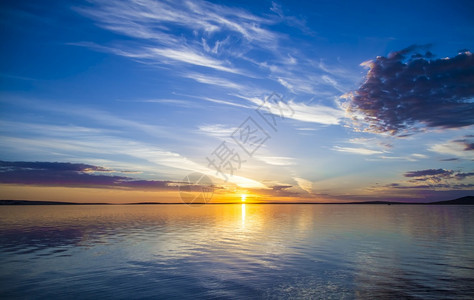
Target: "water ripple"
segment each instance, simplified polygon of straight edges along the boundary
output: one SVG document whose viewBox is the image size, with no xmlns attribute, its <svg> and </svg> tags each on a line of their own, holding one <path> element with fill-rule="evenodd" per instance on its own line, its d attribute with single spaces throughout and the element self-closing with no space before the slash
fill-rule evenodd
<svg viewBox="0 0 474 300">
<path fill-rule="evenodd" d="M 220 299 L 228 298 L 306 299 L 319 298 L 355 299 L 380 298 L 442 299 L 449 298 L 474 299 L 474 217 L 474 207 L 373 206 L 247 205 L 213 205 L 196 207 L 168 206 L 86 206 L 69 207 L 59 206 L 37 207 L 0 207 L 0 298 L 76 298 L 83 299 L 107 297 L 120 298 Z"/>
</svg>

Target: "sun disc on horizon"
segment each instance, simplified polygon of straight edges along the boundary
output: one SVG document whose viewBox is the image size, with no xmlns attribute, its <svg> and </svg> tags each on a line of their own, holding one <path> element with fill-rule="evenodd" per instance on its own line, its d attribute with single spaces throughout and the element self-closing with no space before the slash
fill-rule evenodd
<svg viewBox="0 0 474 300">
<path fill-rule="evenodd" d="M 246 200 L 247 195 L 245 194 L 241 194 L 241 201 L 243 202 L 247 201 Z"/>
</svg>

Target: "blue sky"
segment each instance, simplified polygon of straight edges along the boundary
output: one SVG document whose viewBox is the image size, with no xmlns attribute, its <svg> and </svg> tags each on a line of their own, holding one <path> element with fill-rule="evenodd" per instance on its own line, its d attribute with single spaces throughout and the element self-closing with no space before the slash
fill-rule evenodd
<svg viewBox="0 0 474 300">
<path fill-rule="evenodd" d="M 37 190 L 43 199 L 60 199 L 57 187 L 92 198 L 99 194 L 108 202 L 114 197 L 96 191 L 120 189 L 124 196 L 146 191 L 140 199 L 176 199 L 174 184 L 191 172 L 207 173 L 224 191 L 251 194 L 260 200 L 306 201 L 389 200 L 413 201 L 442 200 L 473 194 L 474 65 L 471 52 L 474 44 L 474 5 L 468 1 L 402 1 L 382 3 L 378 1 L 241 1 L 237 2 L 177 1 L 6 1 L 1 4 L 0 122 L 3 198 L 32 198 Z M 251 155 L 246 155 L 230 136 L 250 116 L 270 137 Z M 240 154 L 240 167 L 223 174 L 218 173 L 206 160 L 223 141 Z M 255 111 L 270 95 L 279 95 L 275 103 L 268 104 L 277 120 L 275 131 Z M 283 118 L 273 110 L 279 104 L 291 107 L 291 113 Z M 17 162 L 31 162 L 30 167 Z"/>
</svg>

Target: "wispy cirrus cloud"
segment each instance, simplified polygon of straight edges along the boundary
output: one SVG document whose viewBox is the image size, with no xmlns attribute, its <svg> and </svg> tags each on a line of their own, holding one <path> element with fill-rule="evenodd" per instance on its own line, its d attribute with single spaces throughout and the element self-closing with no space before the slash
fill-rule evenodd
<svg viewBox="0 0 474 300">
<path fill-rule="evenodd" d="M 344 111 L 342 109 L 319 104 L 308 104 L 291 100 L 282 99 L 273 101 L 266 101 L 267 97 L 249 97 L 237 94 L 232 94 L 235 96 L 246 100 L 252 103 L 257 107 L 265 104 L 266 109 L 265 111 L 274 115 L 303 122 L 314 123 L 326 125 L 335 125 L 340 124 L 345 115 Z M 288 112 L 282 113 L 282 108 L 283 108 Z"/>
<path fill-rule="evenodd" d="M 289 15 L 285 14 L 284 9 L 281 5 L 277 3 L 272 1 L 272 5 L 270 9 L 271 11 L 275 13 L 285 22 L 291 26 L 296 28 L 307 34 L 312 36 L 315 35 L 315 32 L 309 28 L 306 24 L 306 20 L 303 18 L 299 17 L 299 18 Z"/>
<path fill-rule="evenodd" d="M 243 85 L 221 77 L 215 77 L 207 75 L 196 73 L 186 73 L 185 77 L 192 79 L 198 82 L 210 85 L 231 89 L 239 90 L 243 90 L 247 89 Z"/>
<path fill-rule="evenodd" d="M 317 95 L 318 97 L 325 98 L 333 96 L 336 94 L 344 94 L 347 90 L 340 85 L 336 80 L 328 75 L 324 72 L 321 73 L 317 72 L 309 72 L 300 68 L 293 71 L 278 69 L 274 70 L 272 77 L 281 85 L 294 94 L 313 95 L 311 96 Z"/>
<path fill-rule="evenodd" d="M 367 137 L 359 137 L 355 138 L 350 138 L 347 143 L 362 145 L 371 145 L 372 147 L 376 147 L 380 149 L 388 150 L 392 148 L 393 146 L 389 140 L 385 140 L 377 137 L 365 138 Z"/>
<path fill-rule="evenodd" d="M 178 64 L 191 65 L 209 68 L 214 70 L 237 74 L 244 74 L 244 71 L 243 71 L 231 66 L 228 62 L 211 57 L 200 51 L 188 46 L 177 45 L 176 48 L 170 49 L 172 48 L 159 47 L 152 45 L 138 47 L 135 45 L 115 45 L 107 46 L 101 45 L 91 42 L 75 42 L 68 45 L 72 45 L 86 47 L 102 52 L 112 53 L 119 56 L 123 56 L 145 64 L 171 65 L 175 66 Z"/>
<path fill-rule="evenodd" d="M 360 124 L 365 130 L 373 132 L 385 132 L 393 134 L 416 131 L 418 127 L 437 128 L 456 128 L 474 125 L 474 87 L 472 80 L 474 73 L 474 57 L 470 51 L 463 51 L 452 57 L 433 59 L 433 54 L 428 51 L 423 54 L 418 53 L 429 46 L 414 46 L 391 53 L 387 57 L 379 56 L 375 59 L 361 64 L 369 68 L 365 82 L 355 91 L 345 96 L 349 99 L 348 110 Z M 358 116 L 363 120 L 357 120 Z"/>
<path fill-rule="evenodd" d="M 264 28 L 265 25 L 277 23 L 279 21 L 260 17 L 239 9 L 202 1 L 133 1 L 112 2 L 96 0 L 91 2 L 92 6 L 74 7 L 77 11 L 97 21 L 97 24 L 105 29 L 136 39 L 133 43 L 103 47 L 90 44 L 93 48 L 105 50 L 127 57 L 152 60 L 156 63 L 165 64 L 173 64 L 177 62 L 210 68 L 220 71 L 232 73 L 241 73 L 227 60 L 221 58 L 220 54 L 237 48 L 241 51 L 247 51 L 255 47 L 267 49 L 275 49 L 280 38 L 280 34 Z M 220 39 L 222 32 L 226 33 L 226 38 Z"/>
<path fill-rule="evenodd" d="M 232 73 L 242 73 L 239 70 L 229 67 L 224 66 L 222 62 L 218 60 L 205 56 L 198 52 L 194 51 L 190 48 L 172 49 L 148 48 L 149 52 L 165 58 L 180 62 L 186 63 L 194 65 L 206 67 L 221 71 Z"/>
<path fill-rule="evenodd" d="M 401 156 L 396 156 L 382 155 L 375 159 L 371 159 L 374 160 L 391 160 L 398 161 L 396 160 L 403 161 L 413 161 L 411 162 L 417 161 L 421 159 L 425 159 L 429 157 L 425 155 L 417 153 L 412 153 L 414 154 L 409 154 Z"/>
<path fill-rule="evenodd" d="M 305 191 L 310 194 L 314 191 L 312 191 L 313 186 L 312 182 L 306 179 L 298 177 L 294 177 L 293 179 L 297 182 L 298 186 Z"/>
<path fill-rule="evenodd" d="M 77 11 L 95 20 L 100 27 L 131 38 L 118 40 L 107 45 L 98 45 L 92 42 L 74 43 L 100 51 L 110 52 L 143 63 L 165 67 L 178 77 L 191 79 L 199 83 L 220 89 L 221 95 L 201 95 L 202 100 L 235 107 L 250 108 L 260 105 L 260 100 L 254 100 L 268 92 L 267 88 L 274 85 L 273 81 L 299 97 L 303 95 L 320 98 L 317 103 L 308 104 L 300 99 L 291 102 L 294 113 L 290 118 L 298 121 L 326 125 L 339 125 L 345 117 L 345 112 L 331 99 L 347 90 L 348 76 L 338 68 L 334 68 L 308 57 L 300 48 L 293 47 L 287 41 L 292 38 L 283 34 L 274 25 L 296 27 L 306 34 L 311 34 L 302 21 L 287 14 L 282 6 L 273 3 L 266 14 L 256 15 L 242 9 L 204 1 L 138 1 L 123 1 L 119 3 L 97 0 L 93 0 L 90 6 L 76 7 Z M 237 91 L 254 105 L 245 104 L 222 98 L 226 90 L 228 95 Z M 259 80 L 257 87 L 255 77 Z"/>
<path fill-rule="evenodd" d="M 236 127 L 230 127 L 226 125 L 222 124 L 206 124 L 208 125 L 203 125 L 199 126 L 198 131 L 201 133 L 215 137 L 222 138 L 226 138 L 230 137 L 233 132 L 238 128 Z"/>
<path fill-rule="evenodd" d="M 231 106 L 249 109 L 253 109 L 257 107 L 257 106 L 250 104 L 245 104 L 248 102 L 242 102 L 238 96 L 236 100 L 235 97 L 230 97 L 223 99 L 218 99 L 210 97 L 204 96 L 199 96 L 187 94 L 178 94 L 181 96 L 191 99 L 197 99 L 197 100 L 209 102 L 222 105 Z"/>
<path fill-rule="evenodd" d="M 278 156 L 270 156 L 256 155 L 255 158 L 270 165 L 281 166 L 286 166 L 293 165 L 294 163 L 294 158 L 290 157 Z"/>
<path fill-rule="evenodd" d="M 273 3 L 266 14 L 259 16 L 239 8 L 203 1 L 131 1 L 111 2 L 100 0 L 93 0 L 90 6 L 76 7 L 77 11 L 95 20 L 98 26 L 133 39 L 122 39 L 106 45 L 101 45 L 88 41 L 73 44 L 89 47 L 96 50 L 109 52 L 147 64 L 172 67 L 172 71 L 178 66 L 195 71 L 192 66 L 205 67 L 229 75 L 240 74 L 242 78 L 253 78 L 257 75 L 265 80 L 278 82 L 289 91 L 296 94 L 315 95 L 327 99 L 346 92 L 349 80 L 346 73 L 340 71 L 340 67 L 334 68 L 315 61 L 298 48 L 290 45 L 289 38 L 274 26 L 283 24 L 298 28 L 306 34 L 311 34 L 302 20 L 283 13 L 284 9 L 279 5 Z M 248 83 L 243 87 L 219 75 L 210 78 L 203 75 L 190 77 L 201 83 L 214 85 L 230 89 L 248 90 Z M 265 74 L 264 69 L 270 73 Z"/>
<path fill-rule="evenodd" d="M 315 123 L 327 125 L 338 125 L 344 117 L 344 113 L 341 109 L 319 104 L 307 104 L 298 102 L 294 102 L 290 101 L 289 104 L 294 111 L 293 115 L 289 117 L 295 120 L 311 123 Z"/>
<path fill-rule="evenodd" d="M 230 101 L 228 100 L 216 99 L 208 97 L 199 97 L 199 99 L 210 102 L 218 104 L 226 105 L 231 106 L 243 108 L 252 108 L 251 106 L 235 102 Z"/>
<path fill-rule="evenodd" d="M 145 99 L 141 100 L 133 100 L 130 102 L 135 102 L 152 103 L 165 104 L 183 107 L 188 108 L 197 107 L 196 104 L 190 101 L 177 99 Z"/>
<path fill-rule="evenodd" d="M 471 135 L 467 135 L 460 138 L 439 143 L 430 146 L 428 150 L 444 155 L 455 156 L 459 158 L 469 159 L 474 160 L 474 147 L 473 149 L 474 141 L 474 137 Z"/>
<path fill-rule="evenodd" d="M 365 148 L 357 147 L 345 147 L 335 146 L 334 145 L 333 150 L 340 152 L 344 152 L 354 154 L 365 155 L 369 155 L 380 154 L 385 153 L 382 151 L 369 149 Z"/>
<path fill-rule="evenodd" d="M 86 119 L 95 124 L 101 124 L 100 129 L 96 128 L 88 127 L 83 126 L 83 130 L 104 131 L 105 129 L 111 131 L 118 129 L 125 130 L 129 129 L 147 133 L 151 136 L 160 137 L 164 137 L 172 139 L 180 139 L 179 135 L 169 132 L 165 126 L 154 125 L 133 119 L 120 116 L 113 114 L 106 110 L 92 108 L 80 105 L 67 104 L 57 105 L 50 101 L 39 99 L 26 99 L 22 97 L 12 97 L 9 95 L 4 95 L 1 99 L 7 103 L 13 103 L 29 109 L 33 109 L 51 114 L 56 114 L 64 116 L 77 117 L 82 119 Z M 45 126 L 45 124 L 36 124 L 21 122 L 20 128 L 35 130 L 35 126 Z M 68 128 L 72 126 L 62 127 L 64 128 Z M 60 128 L 58 131 L 61 132 Z"/>
</svg>

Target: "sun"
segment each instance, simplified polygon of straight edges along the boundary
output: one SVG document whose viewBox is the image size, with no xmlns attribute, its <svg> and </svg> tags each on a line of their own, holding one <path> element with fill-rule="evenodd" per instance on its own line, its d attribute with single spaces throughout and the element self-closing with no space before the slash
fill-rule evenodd
<svg viewBox="0 0 474 300">
<path fill-rule="evenodd" d="M 245 194 L 241 194 L 241 201 L 243 202 L 247 201 L 246 200 L 247 195 Z"/>
</svg>

